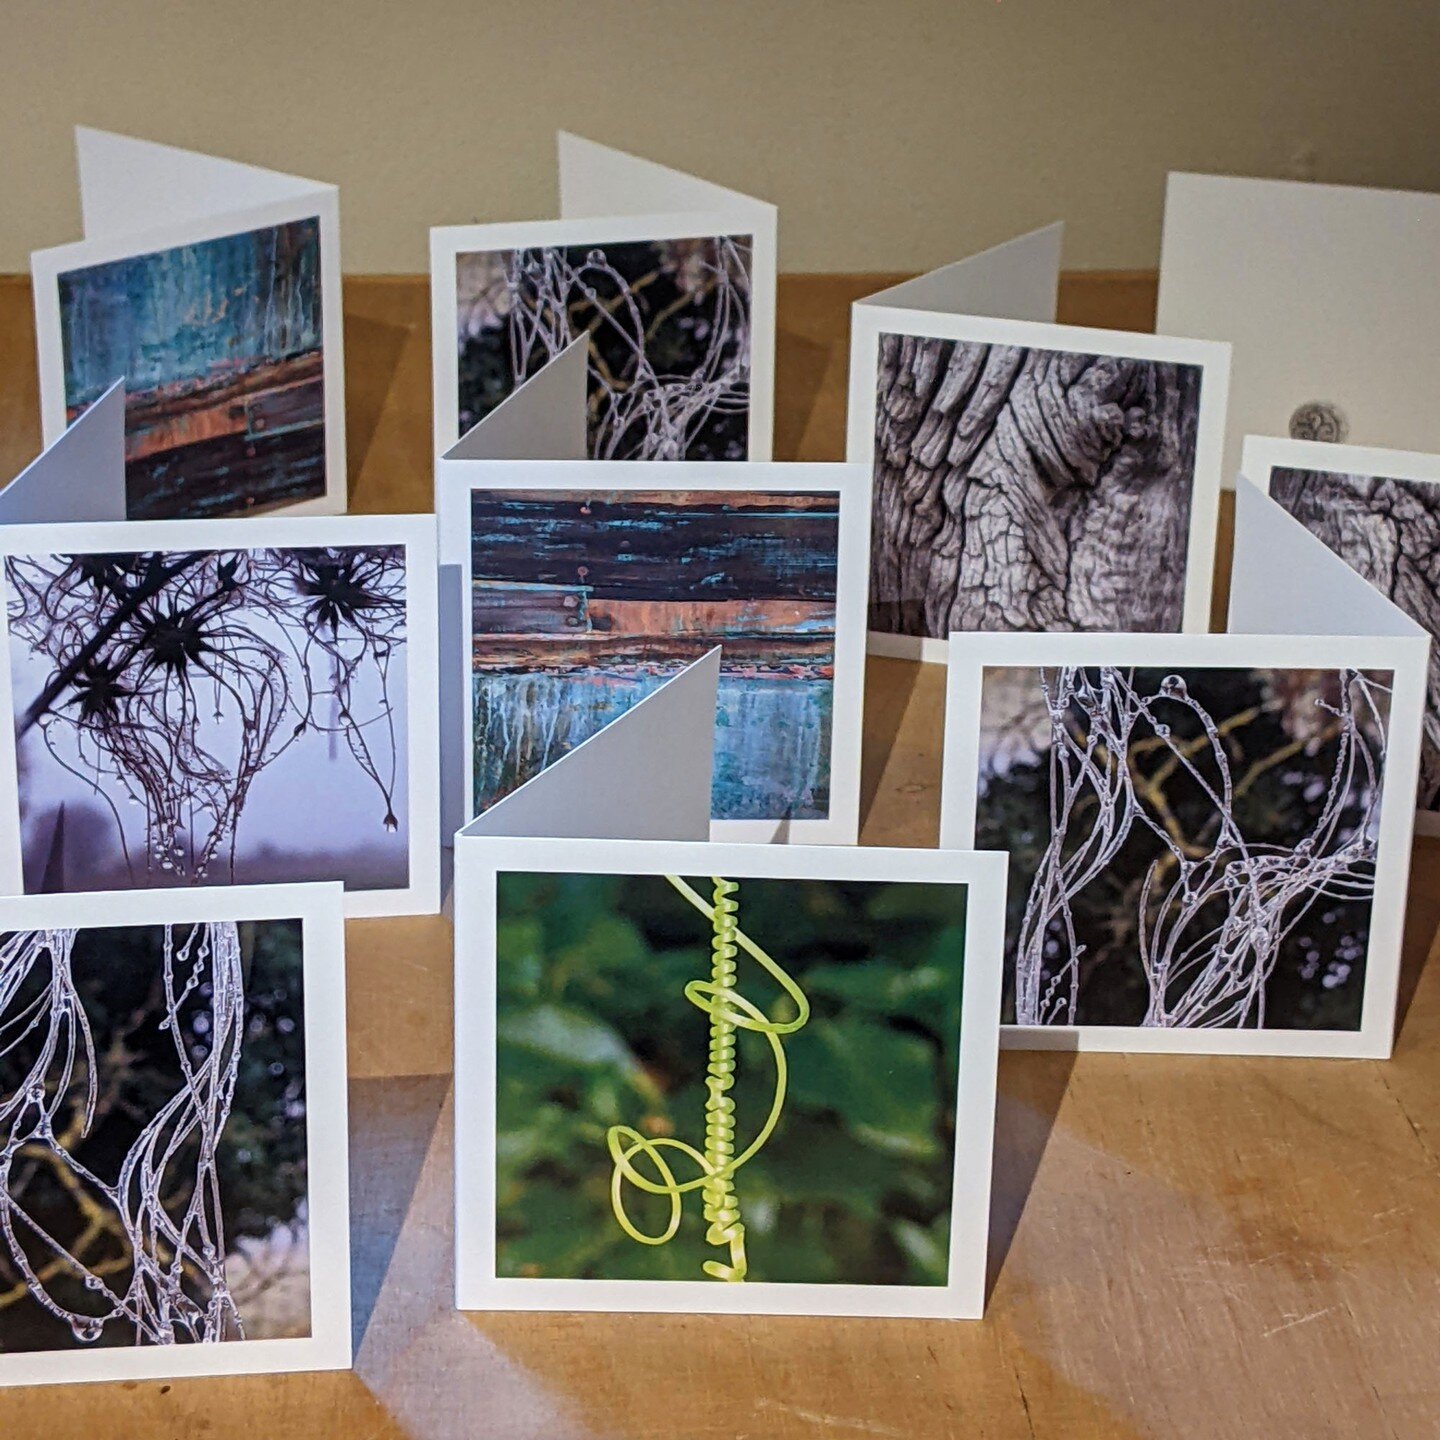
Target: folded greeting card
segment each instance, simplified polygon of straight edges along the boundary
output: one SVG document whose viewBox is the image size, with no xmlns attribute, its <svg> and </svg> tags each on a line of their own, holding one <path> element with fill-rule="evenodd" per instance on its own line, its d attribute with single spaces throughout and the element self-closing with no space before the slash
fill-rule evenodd
<svg viewBox="0 0 1440 1440">
<path fill-rule="evenodd" d="M 133 519 L 218 516 L 279 507 L 323 513 L 343 512 L 346 500 L 343 367 L 337 192 L 333 186 L 117 135 L 80 128 L 76 137 L 85 240 L 32 255 L 42 417 L 47 444 L 115 382 L 125 381 L 127 515 Z"/>
<path fill-rule="evenodd" d="M 979 1317 L 984 1301 L 1005 875 L 1003 856 L 867 849 L 461 836 L 456 845 L 456 1301 L 459 1308 Z"/>
<path fill-rule="evenodd" d="M 0 640 L 0 712 L 9 716 L 0 761 L 0 872 L 9 891 L 27 893 L 318 880 L 343 880 L 349 915 L 432 913 L 438 908 L 437 668 L 434 527 L 430 516 L 346 516 L 0 527 L 0 580 L 5 604 Z"/>
<path fill-rule="evenodd" d="M 345 1368 L 351 1357 L 344 958 L 340 887 L 330 884 L 0 898 L 0 1386 Z"/>
<path fill-rule="evenodd" d="M 1429 637 L 1264 494 L 1241 481 L 1228 635 L 978 635 L 952 636 L 941 843 L 1009 849 L 1011 898 L 1006 926 L 1005 1035 L 1010 1044 L 1072 1048 L 1384 1057 L 1391 1050 Z"/>
<path fill-rule="evenodd" d="M 1054 324 L 1062 227 L 1055 225 L 864 299 L 853 307 L 847 456 L 874 476 L 869 609 L 870 647 L 878 653 L 943 661 L 950 632 L 1049 630 L 1172 632 L 1205 628 L 1208 621 L 1229 351 L 1218 343 Z"/>
<path fill-rule="evenodd" d="M 771 447 L 775 321 L 776 213 L 773 205 L 565 133 L 559 135 L 560 219 L 449 227 L 430 232 L 436 454 L 440 454 L 578 337 L 588 337 L 587 455 L 606 460 L 767 460 Z"/>
<path fill-rule="evenodd" d="M 1440 636 L 1440 456 L 1318 442 L 1246 436 L 1243 449 L 1242 472 L 1369 582 L 1435 637 Z M 1427 679 L 1427 702 L 1420 762 L 1416 827 L 1421 833 L 1440 834 L 1440 647 L 1432 642 Z"/>
<path fill-rule="evenodd" d="M 444 461 L 541 459 L 576 460 L 585 459 L 585 395 L 588 342 L 581 336 L 522 384 L 443 455 Z M 448 849 L 456 833 L 472 814 L 468 797 L 465 760 L 470 700 L 469 666 L 466 655 L 465 571 L 470 532 L 462 501 L 458 509 L 442 497 L 441 477 L 453 474 L 452 467 L 437 465 L 435 481 L 438 573 L 440 681 L 441 844 Z M 460 479 L 446 483 L 465 493 L 462 469 Z"/>
<path fill-rule="evenodd" d="M 658 464 L 472 460 L 451 455 L 436 464 L 443 546 L 463 545 L 464 638 L 459 650 L 469 685 L 462 764 L 466 817 L 483 812 L 711 647 L 722 647 L 715 743 L 713 810 L 717 838 L 853 843 L 857 833 L 863 666 L 863 586 L 866 519 L 865 473 L 860 466 L 719 463 L 685 467 Z"/>
<path fill-rule="evenodd" d="M 1283 181 L 1179 173 L 1170 175 L 1166 195 L 1157 322 L 1159 329 L 1234 343 L 1233 378 L 1223 469 L 1227 485 L 1240 468 L 1242 440 L 1248 433 L 1440 452 L 1440 417 L 1433 399 L 1440 384 L 1440 279 L 1434 260 L 1440 245 L 1440 196 Z"/>
<path fill-rule="evenodd" d="M 88 408 L 64 432 L 0 492 L 0 524 L 125 520 L 124 385 L 117 382 Z"/>
</svg>

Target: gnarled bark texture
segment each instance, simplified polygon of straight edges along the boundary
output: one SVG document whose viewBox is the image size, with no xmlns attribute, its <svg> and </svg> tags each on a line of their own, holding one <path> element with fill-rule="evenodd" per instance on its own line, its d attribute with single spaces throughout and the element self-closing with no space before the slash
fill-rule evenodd
<svg viewBox="0 0 1440 1440">
<path fill-rule="evenodd" d="M 1340 473 L 1279 468 L 1271 472 L 1271 496 L 1377 589 L 1440 640 L 1440 486 L 1430 483 Z M 1440 812 L 1440 645 L 1431 646 L 1427 679 L 1427 703 L 1422 742 L 1418 800 L 1419 808 Z"/>
<path fill-rule="evenodd" d="M 876 414 L 870 624 L 876 631 L 942 638 L 952 630 L 1177 630 L 1181 626 L 1201 380 L 1199 366 L 919 337 L 886 335 L 880 339 Z"/>
</svg>

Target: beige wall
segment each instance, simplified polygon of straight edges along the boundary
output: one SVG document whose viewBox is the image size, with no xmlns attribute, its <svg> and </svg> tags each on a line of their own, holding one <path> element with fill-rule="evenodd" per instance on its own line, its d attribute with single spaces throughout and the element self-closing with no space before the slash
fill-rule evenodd
<svg viewBox="0 0 1440 1440">
<path fill-rule="evenodd" d="M 2 0 L 0 17 L 0 271 L 26 270 L 29 250 L 79 237 L 70 129 L 78 121 L 337 182 L 342 195 L 344 263 L 349 272 L 423 271 L 430 224 L 550 216 L 554 202 L 553 130 L 563 126 L 772 200 L 781 208 L 781 267 L 788 270 L 905 270 L 940 264 L 1059 216 L 1068 221 L 1067 267 L 1130 268 L 1156 263 L 1164 173 L 1171 168 L 1209 169 L 1440 190 L 1440 5 L 1434 0 L 679 0 L 169 0 Z"/>
</svg>

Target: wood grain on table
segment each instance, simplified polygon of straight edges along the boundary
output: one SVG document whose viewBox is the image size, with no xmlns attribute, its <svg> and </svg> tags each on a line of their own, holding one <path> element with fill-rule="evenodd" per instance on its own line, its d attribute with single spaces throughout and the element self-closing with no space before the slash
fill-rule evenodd
<svg viewBox="0 0 1440 1440">
<path fill-rule="evenodd" d="M 78 1437 L 364 1437 L 667 1440 L 818 1436 L 1206 1440 L 1435 1440 L 1440 1420 L 1440 966 L 1427 964 L 1440 915 L 1440 845 L 1420 841 L 1412 870 L 1399 1041 L 1390 1063 L 1009 1053 L 1001 1057 L 989 1316 L 982 1323 L 650 1316 L 461 1315 L 451 1310 L 450 929 L 442 919 L 352 921 L 348 935 L 357 1366 L 350 1373 L 0 1391 L 0 1432 L 9 1440 Z M 345 287 L 351 507 L 368 512 L 430 508 L 429 301 L 422 278 L 352 278 Z M 872 659 L 867 680 L 863 798 L 866 843 L 932 845 L 937 833 L 943 695 L 939 668 Z M 835 459 L 843 453 L 849 303 L 897 276 L 789 276 L 780 281 L 776 443 L 779 458 Z M 0 476 L 9 477 L 35 453 L 39 435 L 29 283 L 0 277 Z M 1153 275 L 1067 275 L 1060 318 L 1077 323 L 1144 330 L 1154 323 Z M 1222 517 L 1218 575 L 1228 566 L 1229 505 Z"/>
</svg>

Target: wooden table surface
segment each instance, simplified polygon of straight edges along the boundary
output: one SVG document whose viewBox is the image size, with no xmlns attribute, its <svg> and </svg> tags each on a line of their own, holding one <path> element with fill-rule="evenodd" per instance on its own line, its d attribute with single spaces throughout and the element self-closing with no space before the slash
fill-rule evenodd
<svg viewBox="0 0 1440 1440">
<path fill-rule="evenodd" d="M 1440 965 L 1426 963 L 1440 916 L 1440 845 L 1420 842 L 1412 873 L 1398 1048 L 1390 1063 L 1008 1053 L 1001 1057 L 989 1311 L 983 1323 L 647 1316 L 461 1315 L 451 1309 L 450 934 L 442 919 L 358 921 L 348 925 L 356 1361 L 353 1373 L 0 1391 L 0 1437 L 363 1437 L 668 1440 L 814 1436 L 1213 1440 L 1435 1440 L 1440 1419 Z M 428 301 L 421 279 L 353 279 L 345 287 L 352 508 L 370 512 L 428 509 L 431 490 Z M 937 835 L 942 692 L 939 668 L 872 660 L 866 686 L 864 840 L 930 846 Z M 776 445 L 780 458 L 839 459 L 843 449 L 848 303 L 893 277 L 794 277 L 780 281 Z M 0 278 L 0 477 L 14 473 L 39 446 L 29 285 Z M 1067 276 L 1061 319 L 1123 329 L 1153 324 L 1153 276 Z M 1228 566 L 1228 507 L 1219 552 Z"/>
</svg>

